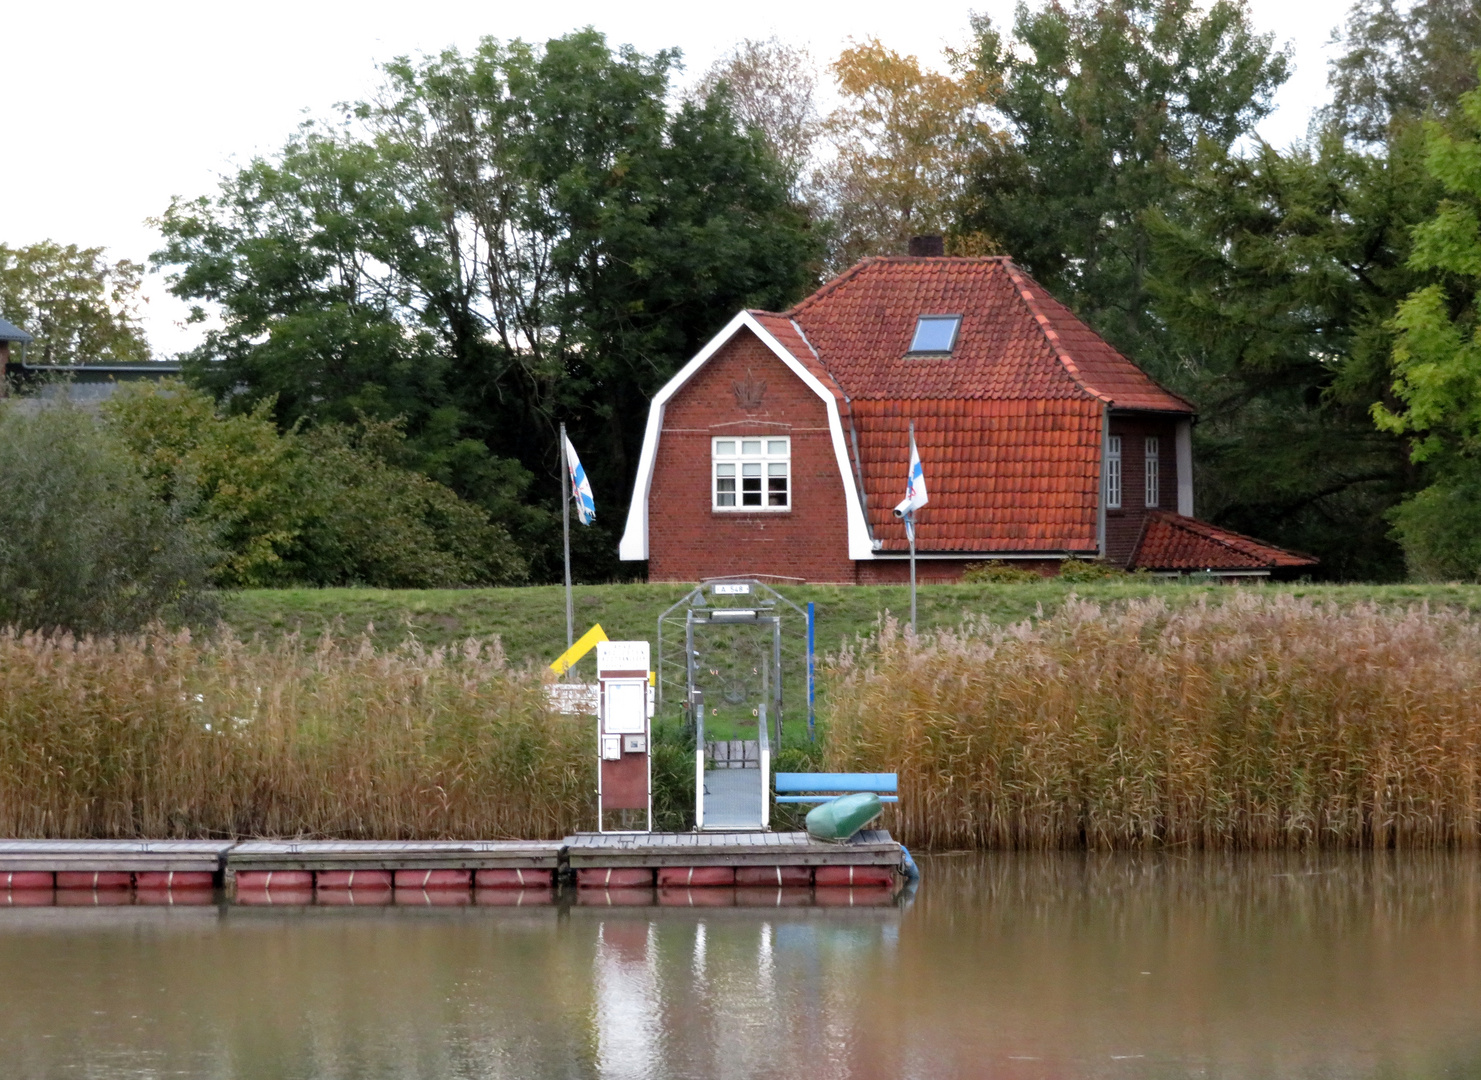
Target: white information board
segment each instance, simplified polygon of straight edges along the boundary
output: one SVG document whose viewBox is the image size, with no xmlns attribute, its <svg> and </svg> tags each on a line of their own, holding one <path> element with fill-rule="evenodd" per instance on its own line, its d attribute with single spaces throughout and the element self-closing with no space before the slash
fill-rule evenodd
<svg viewBox="0 0 1481 1080">
<path fill-rule="evenodd" d="M 647 680 L 608 680 L 604 684 L 606 698 L 603 716 L 603 731 L 607 734 L 646 734 L 647 704 Z"/>
</svg>

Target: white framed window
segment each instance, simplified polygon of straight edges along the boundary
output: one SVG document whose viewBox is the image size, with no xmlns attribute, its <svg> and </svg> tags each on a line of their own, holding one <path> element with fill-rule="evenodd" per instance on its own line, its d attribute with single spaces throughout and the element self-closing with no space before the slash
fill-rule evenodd
<svg viewBox="0 0 1481 1080">
<path fill-rule="evenodd" d="M 785 511 L 791 508 L 790 459 L 790 437 L 761 436 L 757 437 L 720 437 L 712 440 L 712 508 L 719 511 Z"/>
<path fill-rule="evenodd" d="M 1107 440 L 1105 467 L 1105 499 L 1107 509 L 1120 509 L 1122 505 L 1122 440 L 1120 436 L 1109 436 Z"/>
<path fill-rule="evenodd" d="M 1158 507 L 1160 498 L 1160 450 L 1159 437 L 1149 436 L 1145 438 L 1144 454 L 1145 506 L 1151 508 Z"/>
</svg>

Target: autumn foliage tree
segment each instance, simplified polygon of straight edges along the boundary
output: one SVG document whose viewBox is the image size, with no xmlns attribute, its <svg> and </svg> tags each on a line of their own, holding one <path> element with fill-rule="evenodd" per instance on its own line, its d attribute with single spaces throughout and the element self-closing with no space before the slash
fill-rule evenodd
<svg viewBox="0 0 1481 1080">
<path fill-rule="evenodd" d="M 947 232 L 955 222 L 971 159 L 1001 137 L 988 118 L 999 84 L 995 74 L 969 65 L 948 73 L 925 69 L 916 56 L 897 53 L 874 38 L 845 49 L 830 67 L 843 102 L 826 120 L 825 130 L 836 156 L 820 168 L 819 181 L 835 229 L 829 264 L 837 271 L 868 255 L 904 253 L 911 235 Z"/>
</svg>

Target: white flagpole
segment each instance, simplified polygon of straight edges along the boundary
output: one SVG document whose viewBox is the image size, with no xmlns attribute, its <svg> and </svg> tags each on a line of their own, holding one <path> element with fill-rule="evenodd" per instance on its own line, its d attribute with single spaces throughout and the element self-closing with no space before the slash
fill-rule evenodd
<svg viewBox="0 0 1481 1080">
<path fill-rule="evenodd" d="M 560 426 L 560 466 L 562 491 L 565 597 L 565 606 L 567 641 L 568 650 L 574 645 L 574 628 L 569 526 L 571 491 L 570 463 L 567 459 L 566 449 L 567 443 L 565 424 L 563 422 Z"/>
<path fill-rule="evenodd" d="M 908 516 L 908 526 L 910 558 L 910 624 L 913 635 L 916 631 L 917 604 L 916 591 L 916 555 L 915 532 L 915 510 L 912 508 Z M 910 446 L 914 448 L 914 423 L 911 419 L 909 427 Z"/>
</svg>

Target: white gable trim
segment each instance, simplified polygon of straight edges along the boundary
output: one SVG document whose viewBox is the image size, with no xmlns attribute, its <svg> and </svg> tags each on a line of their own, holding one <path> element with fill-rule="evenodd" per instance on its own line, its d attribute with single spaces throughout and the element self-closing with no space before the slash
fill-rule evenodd
<svg viewBox="0 0 1481 1080">
<path fill-rule="evenodd" d="M 748 312 L 742 311 L 704 346 L 652 399 L 626 526 L 619 547 L 619 558 L 628 561 L 646 560 L 649 556 L 648 506 L 665 406 L 703 366 L 742 329 L 750 330 L 806 385 L 823 400 L 827 411 L 829 431 L 846 502 L 848 557 L 854 560 L 871 560 L 875 557 L 859 497 L 852 476 L 837 399 L 805 366 Z"/>
</svg>

